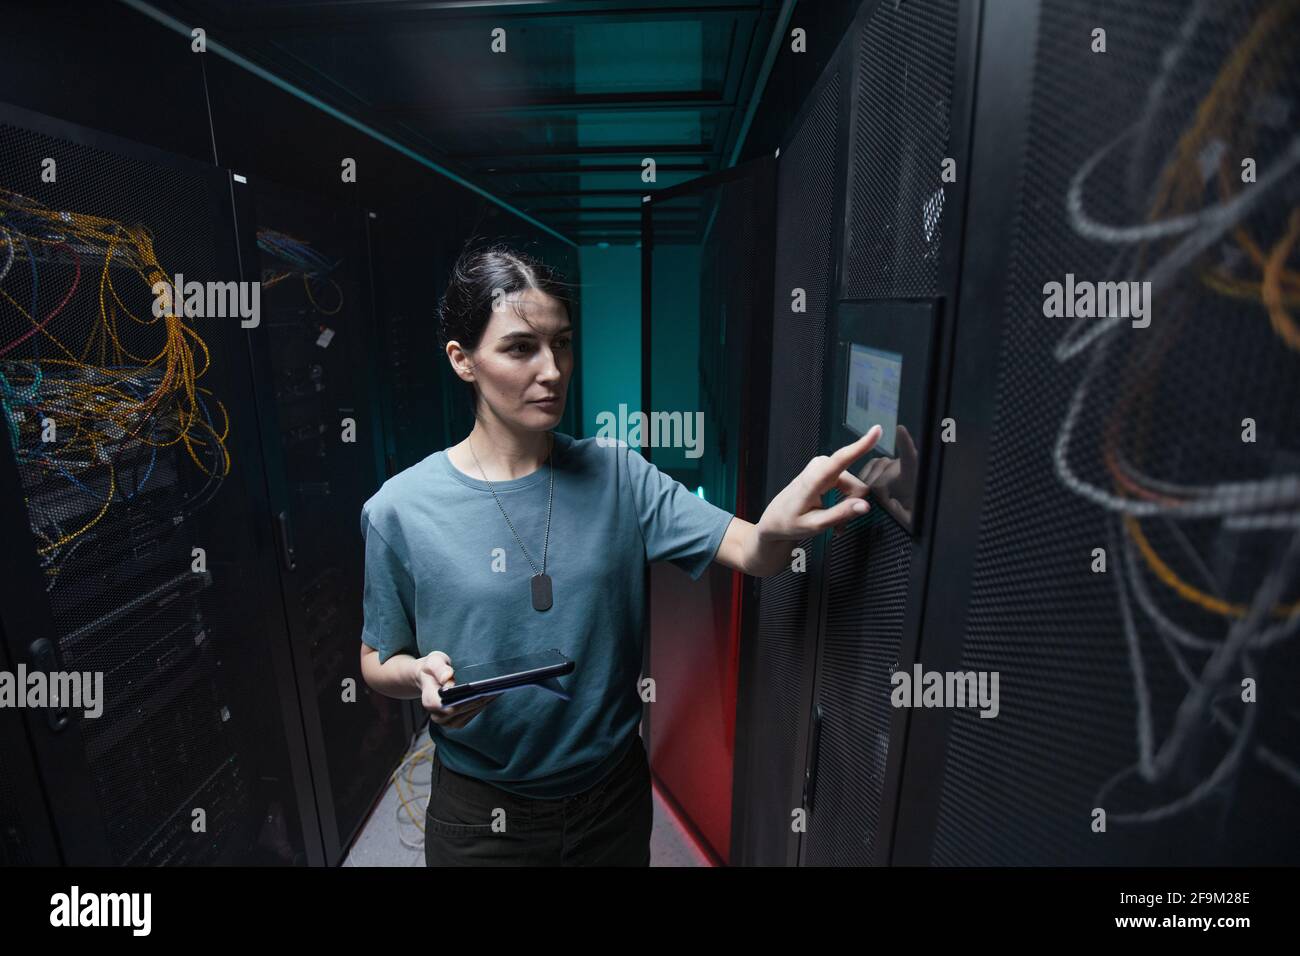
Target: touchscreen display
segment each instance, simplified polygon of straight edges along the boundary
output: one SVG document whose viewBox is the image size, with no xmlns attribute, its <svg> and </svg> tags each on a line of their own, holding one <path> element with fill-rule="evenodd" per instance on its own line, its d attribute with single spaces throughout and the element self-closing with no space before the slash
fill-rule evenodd
<svg viewBox="0 0 1300 956">
<path fill-rule="evenodd" d="M 844 425 L 859 434 L 865 434 L 874 424 L 882 425 L 882 435 L 875 447 L 888 456 L 894 457 L 903 359 L 901 354 L 870 348 L 851 342 Z"/>
</svg>

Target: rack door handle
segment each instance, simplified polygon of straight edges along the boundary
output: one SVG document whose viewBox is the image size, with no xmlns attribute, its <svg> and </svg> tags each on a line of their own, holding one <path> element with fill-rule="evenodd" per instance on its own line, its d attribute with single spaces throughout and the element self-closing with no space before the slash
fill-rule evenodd
<svg viewBox="0 0 1300 956">
<path fill-rule="evenodd" d="M 810 812 L 812 811 L 817 777 L 820 740 L 824 713 L 822 705 L 817 703 L 814 710 L 812 733 L 808 766 L 806 771 L 802 796 L 802 805 Z"/>
<path fill-rule="evenodd" d="M 41 637 L 29 646 L 28 653 L 33 665 L 32 670 L 48 674 L 58 671 L 60 667 L 55 646 L 50 640 Z M 52 732 L 59 733 L 66 729 L 70 722 L 70 708 L 66 706 L 46 708 L 46 719 L 48 727 Z"/>
</svg>

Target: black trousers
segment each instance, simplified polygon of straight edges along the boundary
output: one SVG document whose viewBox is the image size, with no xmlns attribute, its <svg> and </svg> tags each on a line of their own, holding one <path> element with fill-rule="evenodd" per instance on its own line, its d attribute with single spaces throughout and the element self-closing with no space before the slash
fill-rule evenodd
<svg viewBox="0 0 1300 956">
<path fill-rule="evenodd" d="M 625 757 L 606 776 L 584 792 L 565 798 L 543 799 L 524 797 L 448 769 L 438 760 L 435 747 L 425 825 L 425 858 L 427 866 L 649 866 L 653 805 L 649 764 L 644 744 L 638 734 Z"/>
</svg>

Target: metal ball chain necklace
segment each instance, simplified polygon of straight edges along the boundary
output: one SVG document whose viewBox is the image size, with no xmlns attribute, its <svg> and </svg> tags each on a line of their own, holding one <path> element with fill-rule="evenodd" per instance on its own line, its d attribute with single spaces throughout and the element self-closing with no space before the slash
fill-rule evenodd
<svg viewBox="0 0 1300 956">
<path fill-rule="evenodd" d="M 547 611 L 553 604 L 552 580 L 545 572 L 552 509 L 554 482 L 554 473 L 551 457 L 553 452 L 554 438 L 552 434 L 548 451 L 547 463 L 550 474 L 550 492 L 548 496 L 548 508 L 542 567 L 540 571 L 532 560 L 512 524 L 472 447 L 472 441 L 467 437 L 470 450 L 506 522 L 534 572 L 530 580 L 532 604 L 537 611 Z"/>
</svg>

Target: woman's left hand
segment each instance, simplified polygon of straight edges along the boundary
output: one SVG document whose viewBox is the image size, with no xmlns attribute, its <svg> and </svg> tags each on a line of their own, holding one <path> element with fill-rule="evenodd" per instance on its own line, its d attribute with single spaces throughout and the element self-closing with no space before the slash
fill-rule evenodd
<svg viewBox="0 0 1300 956">
<path fill-rule="evenodd" d="M 870 506 L 865 500 L 869 487 L 845 469 L 870 450 L 880 438 L 882 430 L 878 424 L 856 441 L 837 450 L 829 456 L 820 455 L 812 459 L 800 474 L 796 477 L 769 502 L 756 527 L 760 541 L 800 541 L 814 536 L 830 528 L 838 530 L 850 520 L 866 512 Z M 821 508 L 822 496 L 833 488 L 838 488 L 844 498 L 830 508 Z"/>
</svg>

